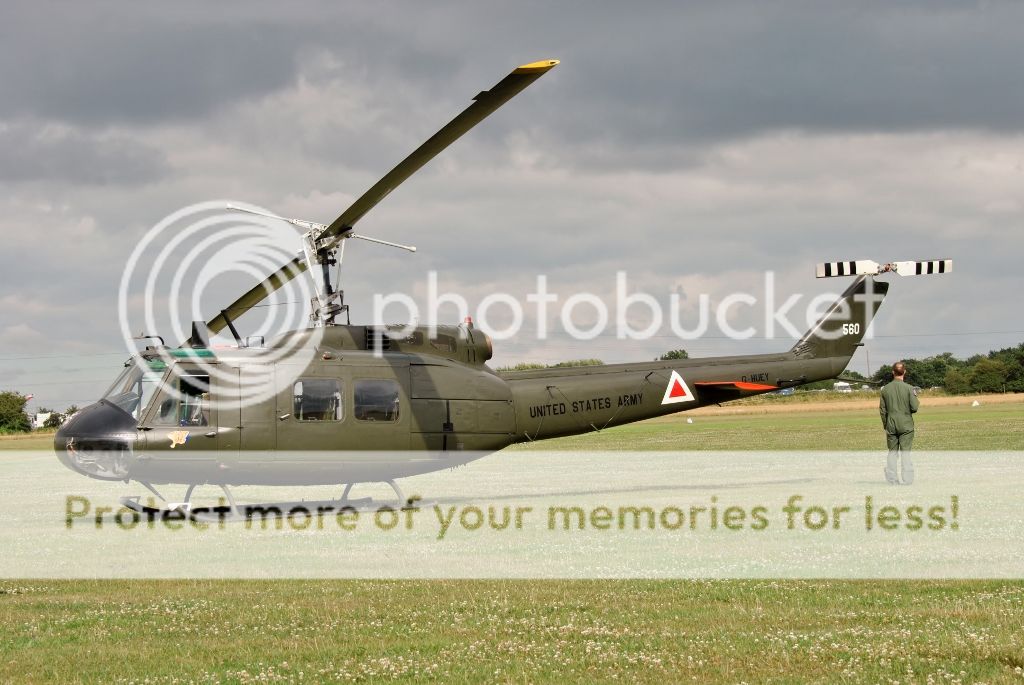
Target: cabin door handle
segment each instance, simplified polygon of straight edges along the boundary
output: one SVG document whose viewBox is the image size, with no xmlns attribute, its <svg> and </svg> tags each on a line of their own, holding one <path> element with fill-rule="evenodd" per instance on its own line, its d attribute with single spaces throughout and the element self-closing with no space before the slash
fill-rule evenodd
<svg viewBox="0 0 1024 685">
<path fill-rule="evenodd" d="M 211 431 L 206 433 L 205 432 L 205 437 L 212 438 L 217 436 L 217 432 L 215 431 Z"/>
<path fill-rule="evenodd" d="M 288 417 L 292 415 L 290 413 L 286 413 L 284 414 L 279 416 L 279 420 L 283 420 L 282 421 L 288 418 Z"/>
</svg>

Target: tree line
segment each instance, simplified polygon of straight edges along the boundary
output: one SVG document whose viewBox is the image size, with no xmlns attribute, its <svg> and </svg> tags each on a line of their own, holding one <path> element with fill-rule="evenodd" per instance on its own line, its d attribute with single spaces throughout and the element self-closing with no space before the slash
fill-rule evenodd
<svg viewBox="0 0 1024 685">
<path fill-rule="evenodd" d="M 965 359 L 956 358 L 949 352 L 921 359 L 910 358 L 902 360 L 907 364 L 906 382 L 924 388 L 941 388 L 950 394 L 1024 392 L 1024 342 L 1016 346 L 992 351 L 985 355 L 977 354 Z M 891 366 L 886 365 L 878 369 L 870 379 L 877 382 L 887 382 L 892 379 Z"/>
<path fill-rule="evenodd" d="M 15 391 L 2 391 L 0 395 L 0 435 L 5 434 L 29 432 L 32 428 L 32 422 L 26 411 L 26 406 L 30 397 Z M 63 413 L 41 406 L 36 413 L 49 413 L 50 415 L 43 424 L 43 428 L 59 428 L 68 417 L 78 411 L 77 406 L 71 405 Z"/>
</svg>

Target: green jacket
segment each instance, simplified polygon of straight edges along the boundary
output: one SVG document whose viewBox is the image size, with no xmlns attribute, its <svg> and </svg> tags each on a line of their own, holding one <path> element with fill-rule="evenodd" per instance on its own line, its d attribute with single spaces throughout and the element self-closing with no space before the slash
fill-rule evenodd
<svg viewBox="0 0 1024 685">
<path fill-rule="evenodd" d="M 882 423 L 884 428 L 888 434 L 897 435 L 913 431 L 914 427 L 913 414 L 919 410 L 919 402 L 910 385 L 902 381 L 894 380 L 882 388 L 879 406 Z"/>
</svg>

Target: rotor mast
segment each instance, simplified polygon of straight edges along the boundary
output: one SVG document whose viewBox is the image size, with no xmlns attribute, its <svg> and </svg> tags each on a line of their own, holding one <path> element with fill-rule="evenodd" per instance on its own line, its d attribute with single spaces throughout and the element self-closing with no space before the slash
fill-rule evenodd
<svg viewBox="0 0 1024 685">
<path fill-rule="evenodd" d="M 343 301 L 343 291 L 336 288 L 339 283 L 344 253 L 345 241 L 349 239 L 359 239 L 416 253 L 417 247 L 358 234 L 349 231 L 341 235 L 330 235 L 328 225 L 305 220 L 285 217 L 235 205 L 227 204 L 227 209 L 279 220 L 308 230 L 301 236 L 302 249 L 298 257 L 301 270 L 310 271 L 317 294 L 311 301 L 312 312 L 310 318 L 313 326 L 334 325 L 337 314 L 349 312 Z M 330 271 L 332 266 L 336 267 L 333 279 Z M 315 274 L 319 270 L 319 279 Z"/>
</svg>

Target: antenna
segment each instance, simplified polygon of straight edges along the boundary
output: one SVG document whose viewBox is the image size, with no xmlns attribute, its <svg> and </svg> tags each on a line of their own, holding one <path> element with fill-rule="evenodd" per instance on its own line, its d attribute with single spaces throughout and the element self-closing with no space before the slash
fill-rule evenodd
<svg viewBox="0 0 1024 685">
<path fill-rule="evenodd" d="M 150 339 L 159 340 L 161 346 L 166 346 L 163 336 L 153 334 L 153 335 L 146 334 L 143 332 L 138 335 L 139 336 L 134 336 L 133 339 L 138 340 L 146 340 Z"/>
<path fill-rule="evenodd" d="M 953 269 L 953 259 L 938 259 L 936 260 L 906 261 L 896 261 L 882 264 L 869 260 L 859 260 L 819 263 L 816 268 L 816 278 L 864 275 L 876 276 L 885 273 L 896 273 L 901 276 L 925 275 L 950 273 Z"/>
</svg>

